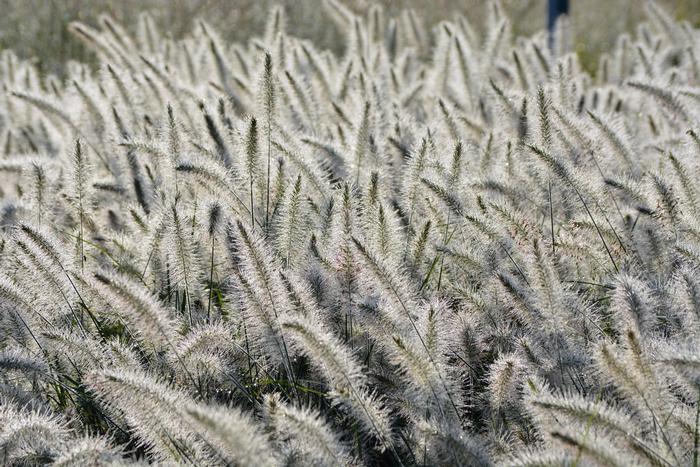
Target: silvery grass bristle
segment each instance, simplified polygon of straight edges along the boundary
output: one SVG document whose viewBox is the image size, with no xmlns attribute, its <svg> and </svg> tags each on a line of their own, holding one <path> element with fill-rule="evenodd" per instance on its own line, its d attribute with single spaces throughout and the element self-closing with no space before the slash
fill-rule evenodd
<svg viewBox="0 0 700 467">
<path fill-rule="evenodd" d="M 0 111 L 0 459 L 7 465 L 415 465 L 698 465 L 700 448 L 700 222 L 698 115 L 700 32 L 647 1 L 647 21 L 603 56 L 597 76 L 588 75 L 569 45 L 567 23 L 558 25 L 553 49 L 545 32 L 519 38 L 498 2 L 491 4 L 483 29 L 462 14 L 429 28 L 412 9 L 393 18 L 377 4 L 361 16 L 337 0 L 325 0 L 322 12 L 344 38 L 340 55 L 287 33 L 285 7 L 273 8 L 265 32 L 243 43 L 227 44 L 210 24 L 196 21 L 187 37 L 174 39 L 145 14 L 135 35 L 105 15 L 96 28 L 73 22 L 69 30 L 96 52 L 97 68 L 72 63 L 63 82 L 41 75 L 33 62 L 2 52 Z"/>
</svg>

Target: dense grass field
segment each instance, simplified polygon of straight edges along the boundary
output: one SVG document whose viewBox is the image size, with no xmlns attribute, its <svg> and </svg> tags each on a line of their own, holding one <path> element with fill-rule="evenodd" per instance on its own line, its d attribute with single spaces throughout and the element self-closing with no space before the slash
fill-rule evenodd
<svg viewBox="0 0 700 467">
<path fill-rule="evenodd" d="M 301 31 L 291 2 L 254 17 L 265 27 L 244 32 L 233 42 L 224 22 L 195 17 L 177 34 L 145 11 L 124 25 L 105 13 L 86 23 L 71 22 L 66 31 L 93 55 L 86 63 L 66 59 L 56 70 L 6 49 L 0 62 L 0 465 L 28 465 L 443 466 L 699 466 L 700 449 L 700 110 L 700 32 L 688 21 L 679 21 L 660 3 L 639 1 L 634 24 L 612 41 L 591 75 L 576 44 L 584 31 L 564 17 L 552 33 L 527 31 L 512 4 L 484 3 L 479 11 L 445 14 L 440 20 L 416 9 L 325 0 L 312 3 L 327 35 Z M 602 23 L 588 34 L 611 34 Z"/>
</svg>

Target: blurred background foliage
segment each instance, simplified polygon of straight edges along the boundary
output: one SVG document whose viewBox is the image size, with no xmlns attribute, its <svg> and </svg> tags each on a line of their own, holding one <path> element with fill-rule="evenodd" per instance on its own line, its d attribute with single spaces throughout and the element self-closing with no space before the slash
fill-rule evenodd
<svg viewBox="0 0 700 467">
<path fill-rule="evenodd" d="M 163 30 L 176 38 L 188 32 L 195 18 L 203 18 L 215 27 L 227 41 L 242 41 L 262 31 L 270 8 L 273 4 L 284 4 L 288 17 L 288 31 L 295 35 L 313 40 L 322 46 L 340 52 L 342 48 L 341 36 L 320 6 L 323 0 L 0 0 L 0 49 L 11 48 L 24 58 L 34 58 L 43 72 L 61 74 L 66 62 L 70 59 L 89 62 L 94 59 L 90 51 L 66 30 L 69 22 L 76 20 L 95 26 L 99 14 L 107 13 L 131 30 L 135 29 L 139 12 L 150 11 Z M 594 71 L 600 53 L 611 47 L 613 41 L 622 31 L 633 31 L 636 24 L 643 19 L 642 0 L 571 0 L 571 13 L 575 47 L 585 67 Z M 406 8 L 414 8 L 429 27 L 459 11 L 468 16 L 473 25 L 478 28 L 488 3 L 484 0 L 381 0 L 388 15 L 393 15 Z M 513 21 L 513 30 L 516 35 L 529 34 L 545 27 L 546 0 L 501 0 Z M 658 0 L 675 19 L 688 21 L 696 26 L 700 25 L 700 0 Z M 361 14 L 370 6 L 372 0 L 344 0 L 344 4 Z"/>
</svg>

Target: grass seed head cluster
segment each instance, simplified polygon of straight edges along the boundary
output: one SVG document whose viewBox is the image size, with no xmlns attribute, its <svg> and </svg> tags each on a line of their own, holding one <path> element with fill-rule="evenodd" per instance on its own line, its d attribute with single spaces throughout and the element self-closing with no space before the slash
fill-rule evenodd
<svg viewBox="0 0 700 467">
<path fill-rule="evenodd" d="M 571 48 L 569 23 L 563 18 L 553 32 L 517 38 L 497 1 L 489 4 L 487 26 L 478 28 L 459 15 L 428 30 L 413 11 L 390 17 L 377 5 L 360 17 L 335 0 L 322 1 L 327 21 L 345 37 L 342 56 L 286 33 L 284 8 L 271 11 L 265 33 L 242 43 L 225 43 L 211 25 L 199 20 L 185 39 L 175 41 L 157 29 L 151 16 L 141 15 L 136 36 L 105 15 L 98 29 L 74 22 L 69 29 L 99 55 L 99 67 L 68 63 L 65 81 L 40 74 L 33 64 L 3 51 L 0 68 L 0 460 L 8 465 L 99 465 L 139 463 L 214 465 L 633 465 L 656 466 L 697 465 L 700 382 L 700 148 L 700 32 L 675 21 L 654 2 L 645 3 L 647 19 L 603 56 L 596 77 L 584 72 Z"/>
</svg>

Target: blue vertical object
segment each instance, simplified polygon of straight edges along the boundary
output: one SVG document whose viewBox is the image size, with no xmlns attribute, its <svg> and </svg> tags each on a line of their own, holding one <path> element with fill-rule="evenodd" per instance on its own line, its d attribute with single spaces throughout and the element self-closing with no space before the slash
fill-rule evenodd
<svg viewBox="0 0 700 467">
<path fill-rule="evenodd" d="M 569 0 L 549 0 L 548 5 L 548 16 L 547 25 L 549 33 L 552 34 L 556 21 L 560 15 L 568 14 L 569 10 Z"/>
<path fill-rule="evenodd" d="M 554 28 L 557 20 L 561 15 L 568 14 L 569 10 L 569 0 L 548 0 L 548 16 L 547 20 L 548 36 L 549 47 L 552 52 L 554 49 Z"/>
</svg>

